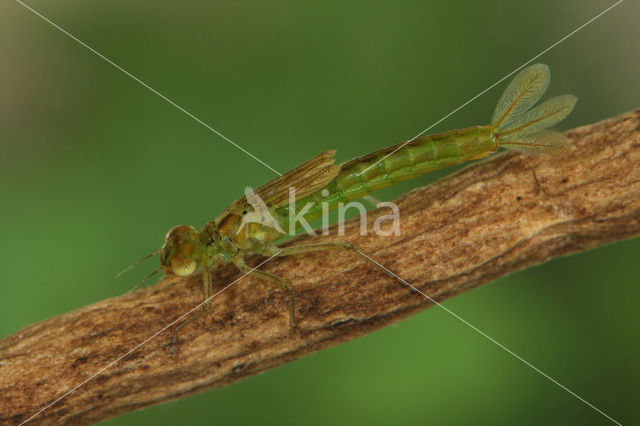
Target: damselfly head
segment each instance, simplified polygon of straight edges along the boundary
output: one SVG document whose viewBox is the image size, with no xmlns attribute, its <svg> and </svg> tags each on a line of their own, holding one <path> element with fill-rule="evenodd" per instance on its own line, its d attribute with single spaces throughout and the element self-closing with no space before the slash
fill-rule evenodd
<svg viewBox="0 0 640 426">
<path fill-rule="evenodd" d="M 162 269 L 166 274 L 174 274 L 180 276 L 188 276 L 195 272 L 198 268 L 201 260 L 201 247 L 199 235 L 196 229 L 190 226 L 182 225 L 178 225 L 169 230 L 165 238 L 165 242 L 160 252 Z"/>
</svg>

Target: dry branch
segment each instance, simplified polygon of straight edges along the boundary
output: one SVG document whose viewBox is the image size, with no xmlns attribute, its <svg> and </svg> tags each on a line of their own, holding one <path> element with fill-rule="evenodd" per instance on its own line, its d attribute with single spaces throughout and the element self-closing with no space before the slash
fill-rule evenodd
<svg viewBox="0 0 640 426">
<path fill-rule="evenodd" d="M 345 240 L 350 241 L 439 302 L 509 273 L 560 256 L 640 234 L 640 109 L 613 119 L 568 131 L 577 148 L 563 158 L 527 157 L 508 152 L 470 166 L 426 188 L 415 190 L 397 201 L 402 213 L 400 237 L 360 236 L 358 223 L 347 224 Z M 288 328 L 286 294 L 272 284 L 245 278 L 213 300 L 213 312 L 185 328 L 179 337 L 176 355 L 168 354 L 171 329 L 152 340 L 32 420 L 33 424 L 88 424 L 153 404 L 222 386 L 378 329 L 432 305 L 429 301 L 407 289 L 348 252 L 322 253 L 272 260 L 262 268 L 292 281 L 298 294 L 297 315 L 299 325 L 310 346 L 306 347 Z M 142 290 L 109 299 L 26 327 L 0 342 L 0 423 L 17 425 L 201 301 L 201 285 L 198 277 L 189 279 L 169 278 Z M 214 275 L 219 288 L 240 275 L 230 267 Z M 377 216 L 387 211 L 369 215 L 369 229 Z M 312 242 L 320 239 L 306 237 L 296 242 Z"/>
</svg>

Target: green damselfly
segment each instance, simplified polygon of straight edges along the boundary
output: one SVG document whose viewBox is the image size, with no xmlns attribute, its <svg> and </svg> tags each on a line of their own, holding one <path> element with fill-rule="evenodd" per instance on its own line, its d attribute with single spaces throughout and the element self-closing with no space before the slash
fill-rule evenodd
<svg viewBox="0 0 640 426">
<path fill-rule="evenodd" d="M 550 69 L 544 64 L 534 64 L 519 72 L 507 87 L 498 102 L 489 125 L 477 126 L 430 135 L 375 151 L 337 166 L 333 159 L 335 151 L 326 151 L 287 173 L 269 182 L 235 201 L 213 220 L 205 224 L 198 232 L 193 226 L 180 225 L 174 227 L 167 233 L 163 247 L 151 255 L 160 254 L 161 270 L 170 275 L 187 276 L 198 273 L 202 275 L 204 294 L 203 310 L 177 326 L 174 335 L 174 343 L 179 329 L 208 312 L 212 290 L 211 268 L 232 263 L 242 272 L 277 284 L 289 293 L 289 326 L 301 337 L 295 321 L 295 295 L 291 283 L 275 275 L 250 268 L 245 262 L 246 257 L 253 254 L 282 257 L 301 253 L 325 250 L 351 250 L 376 267 L 389 274 L 355 246 L 347 242 L 330 242 L 281 248 L 275 243 L 287 235 L 284 230 L 289 229 L 292 209 L 306 205 L 304 220 L 310 220 L 320 217 L 324 211 L 335 209 L 339 204 L 365 196 L 374 191 L 437 169 L 484 157 L 503 147 L 530 154 L 559 154 L 571 147 L 565 135 L 545 129 L 561 121 L 572 111 L 577 99 L 572 94 L 554 97 L 534 107 L 547 88 L 550 80 Z M 294 204 L 290 198 L 290 188 L 296 189 Z M 257 208 L 251 197 L 260 201 L 261 208 Z"/>
</svg>

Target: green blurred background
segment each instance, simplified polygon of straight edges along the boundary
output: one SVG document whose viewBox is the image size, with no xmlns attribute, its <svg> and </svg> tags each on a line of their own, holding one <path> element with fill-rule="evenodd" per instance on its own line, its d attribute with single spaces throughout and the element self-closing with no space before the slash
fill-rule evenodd
<svg viewBox="0 0 640 426">
<path fill-rule="evenodd" d="M 36 0 L 29 5 L 278 170 L 284 172 L 327 148 L 338 148 L 339 162 L 411 137 L 611 5 L 614 1 L 587 0 L 522 2 L 504 1 L 277 1 L 55 1 Z M 124 292 L 154 266 L 146 264 L 119 281 L 113 276 L 128 263 L 159 247 L 167 229 L 180 222 L 200 226 L 242 193 L 244 185 L 256 186 L 273 178 L 274 174 L 17 3 L 9 1 L 0 4 L 0 229 L 0 336 L 12 333 L 26 325 Z M 351 425 L 430 424 L 609 424 L 604 417 L 440 309 L 430 309 L 394 326 L 227 387 L 122 416 L 104 424 L 347 424 Z M 560 259 L 499 280 L 445 302 L 454 311 L 622 423 L 640 422 L 637 301 L 640 294 L 639 238 Z M 552 69 L 551 94 L 575 93 L 580 101 L 562 129 L 605 119 L 640 106 L 639 5 L 628 0 L 537 60 Z M 436 127 L 432 132 L 486 123 L 504 85 L 498 86 Z M 381 192 L 379 198 L 390 199 L 443 175 L 433 174 Z"/>
</svg>

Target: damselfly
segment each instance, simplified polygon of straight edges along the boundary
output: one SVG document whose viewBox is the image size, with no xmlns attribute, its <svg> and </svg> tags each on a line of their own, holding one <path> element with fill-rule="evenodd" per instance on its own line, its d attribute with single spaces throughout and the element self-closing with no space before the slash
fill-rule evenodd
<svg viewBox="0 0 640 426">
<path fill-rule="evenodd" d="M 326 250 L 351 250 L 376 267 L 389 274 L 350 242 L 331 242 L 293 246 L 281 248 L 275 243 L 285 237 L 290 224 L 292 209 L 305 205 L 304 220 L 312 220 L 343 203 L 365 196 L 374 191 L 437 169 L 484 157 L 503 147 L 530 154 L 555 154 L 565 152 L 570 146 L 568 141 L 562 134 L 545 129 L 563 120 L 572 110 L 577 100 L 572 94 L 554 97 L 534 107 L 547 88 L 550 80 L 550 69 L 544 64 L 534 64 L 522 70 L 505 89 L 494 111 L 489 125 L 477 126 L 430 135 L 375 151 L 340 165 L 334 164 L 334 150 L 326 151 L 287 173 L 271 181 L 233 202 L 221 214 L 198 230 L 191 226 L 181 225 L 174 227 L 167 233 L 163 247 L 149 256 L 160 254 L 161 270 L 169 275 L 188 276 L 198 273 L 202 276 L 205 302 L 202 311 L 177 326 L 174 333 L 174 344 L 179 329 L 208 312 L 212 290 L 212 268 L 232 263 L 242 272 L 276 284 L 288 291 L 290 327 L 301 337 L 295 319 L 295 295 L 291 283 L 275 275 L 251 268 L 244 262 L 248 255 L 283 256 Z M 294 204 L 290 200 L 291 189 L 295 190 Z"/>
</svg>

